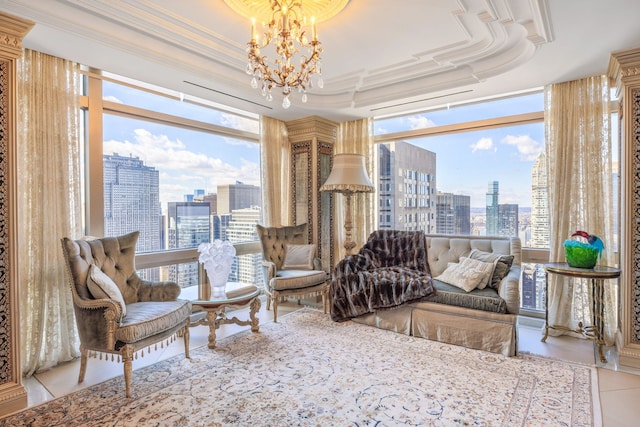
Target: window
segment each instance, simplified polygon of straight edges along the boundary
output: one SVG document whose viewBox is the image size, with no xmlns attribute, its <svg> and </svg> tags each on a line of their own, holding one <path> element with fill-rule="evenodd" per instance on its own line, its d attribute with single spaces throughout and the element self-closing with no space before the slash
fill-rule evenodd
<svg viewBox="0 0 640 427">
<path fill-rule="evenodd" d="M 238 243 L 258 240 L 254 225 L 261 219 L 260 180 L 260 147 L 258 143 L 258 117 L 249 113 L 222 109 L 209 102 L 191 97 L 176 96 L 169 91 L 109 75 L 103 80 L 87 75 L 88 99 L 83 105 L 102 106 L 99 112 L 88 110 L 88 129 L 103 129 L 101 138 L 89 138 L 89 156 L 94 159 L 102 157 L 102 177 L 94 172 L 88 179 L 91 193 L 104 195 L 89 199 L 89 211 L 103 211 L 103 222 L 93 228 L 95 234 L 102 228 L 105 236 L 115 236 L 136 230 L 140 231 L 136 253 L 193 250 L 200 244 L 220 239 Z M 174 280 L 184 287 L 197 285 L 200 280 L 198 262 L 184 263 L 146 269 L 140 273 L 145 278 L 156 280 Z M 261 280 L 260 253 L 238 256 L 229 280 L 256 282 Z"/>
<path fill-rule="evenodd" d="M 519 236 L 524 247 L 549 248 L 549 228 L 546 186 L 546 176 L 540 166 L 544 161 L 543 93 L 537 92 L 520 96 L 377 120 L 374 124 L 377 144 L 378 166 L 386 172 L 376 178 L 396 190 L 379 196 L 389 202 L 389 207 L 378 213 L 386 215 L 385 222 L 379 224 L 380 228 L 422 230 L 428 233 L 512 236 Z M 524 263 L 523 268 L 522 308 L 534 312 L 544 310 L 544 272 L 539 263 Z"/>
<path fill-rule="evenodd" d="M 543 159 L 544 143 L 544 125 L 542 119 L 543 93 L 537 92 L 521 96 L 466 105 L 374 121 L 378 140 L 383 140 L 376 148 L 381 173 L 378 180 L 398 191 L 387 196 L 386 200 L 399 199 L 397 211 L 391 213 L 392 219 L 389 229 L 399 225 L 400 219 L 410 214 L 417 219 L 403 228 L 414 227 L 430 233 L 520 236 L 523 246 L 530 246 L 533 235 L 546 232 L 545 239 L 537 238 L 538 247 L 548 247 L 548 221 L 538 221 L 535 229 L 531 228 L 532 215 L 549 215 L 545 205 L 535 204 L 539 209 L 532 213 L 532 200 L 546 200 L 546 187 L 532 185 L 532 179 Z M 433 130 L 447 124 L 448 131 Z M 395 138 L 405 135 L 411 131 L 410 139 Z M 392 181 L 395 176 L 401 177 L 397 185 Z M 513 116 L 514 112 L 527 116 Z M 511 114 L 501 119 L 500 114 Z"/>
</svg>

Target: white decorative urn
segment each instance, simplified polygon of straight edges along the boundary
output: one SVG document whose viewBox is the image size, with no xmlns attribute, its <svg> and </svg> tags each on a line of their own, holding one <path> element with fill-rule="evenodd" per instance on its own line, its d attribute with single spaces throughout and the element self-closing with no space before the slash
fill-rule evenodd
<svg viewBox="0 0 640 427">
<path fill-rule="evenodd" d="M 199 258 L 199 262 L 203 264 L 207 274 L 211 288 L 211 299 L 225 298 L 225 289 L 228 277 L 230 273 L 236 251 L 233 245 L 228 241 L 224 241 L 217 239 L 212 243 L 203 243 L 198 246 Z"/>
</svg>

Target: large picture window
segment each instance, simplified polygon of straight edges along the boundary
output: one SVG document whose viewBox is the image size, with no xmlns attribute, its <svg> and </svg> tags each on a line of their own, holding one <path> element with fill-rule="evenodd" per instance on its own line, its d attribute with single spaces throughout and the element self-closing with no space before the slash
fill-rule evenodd
<svg viewBox="0 0 640 427">
<path fill-rule="evenodd" d="M 379 119 L 375 121 L 376 149 L 378 168 L 378 219 L 380 228 L 418 230 L 433 234 L 477 235 L 482 236 L 518 236 L 524 247 L 548 250 L 550 240 L 544 147 L 543 96 L 542 91 L 523 95 L 457 106 L 450 106 L 426 112 Z M 531 312 L 542 312 L 544 308 L 544 271 L 540 263 L 525 262 L 522 266 L 521 308 Z"/>
<path fill-rule="evenodd" d="M 187 250 L 218 239 L 241 243 L 257 240 L 255 224 L 261 220 L 259 120 L 257 116 L 249 113 L 222 108 L 207 101 L 174 93 L 139 82 L 123 79 L 105 73 L 102 78 L 88 74 L 88 115 L 89 129 L 102 129 L 101 138 L 89 138 L 89 158 L 102 157 L 102 175 L 89 173 L 89 191 L 104 196 L 90 198 L 90 211 L 103 211 L 102 231 L 105 236 L 117 236 L 133 231 L 140 231 L 136 252 L 140 254 Z M 197 262 L 182 262 L 178 264 L 146 269 L 140 272 L 143 277 L 155 280 L 174 280 L 183 287 L 196 286 L 201 279 Z M 253 282 L 260 280 L 259 253 L 238 256 L 229 280 Z M 90 111 L 98 106 L 101 114 Z"/>
</svg>

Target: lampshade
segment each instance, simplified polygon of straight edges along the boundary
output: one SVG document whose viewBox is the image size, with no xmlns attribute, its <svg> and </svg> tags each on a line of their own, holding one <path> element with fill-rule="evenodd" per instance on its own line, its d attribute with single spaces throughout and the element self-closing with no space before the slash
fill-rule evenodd
<svg viewBox="0 0 640 427">
<path fill-rule="evenodd" d="M 366 172 L 364 155 L 358 154 L 353 154 L 341 153 L 334 156 L 332 169 L 330 174 L 325 183 L 321 186 L 320 191 L 329 191 L 346 193 L 367 192 L 374 192 L 374 187 Z"/>
</svg>

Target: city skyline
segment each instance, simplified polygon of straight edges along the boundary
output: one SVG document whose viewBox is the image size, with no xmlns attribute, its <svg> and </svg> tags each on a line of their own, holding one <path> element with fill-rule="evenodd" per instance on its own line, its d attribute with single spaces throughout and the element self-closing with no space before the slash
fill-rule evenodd
<svg viewBox="0 0 640 427">
<path fill-rule="evenodd" d="M 260 186 L 260 145 L 256 142 L 236 140 L 221 136 L 105 114 L 103 154 L 133 155 L 160 171 L 160 200 L 164 210 L 168 201 L 175 201 L 195 188 L 202 188 L 211 193 L 218 185 L 237 181 Z M 503 185 L 501 196 L 503 203 L 531 206 L 531 169 L 537 155 L 544 150 L 544 127 L 541 122 L 527 125 L 503 127 L 413 139 L 409 143 L 436 153 L 440 161 L 437 170 L 439 191 L 470 196 L 471 207 L 483 207 L 487 181 L 500 181 Z M 392 119 L 378 119 L 374 121 L 374 133 L 378 135 L 528 112 L 543 110 L 543 94 L 536 94 L 415 114 Z M 192 104 L 148 94 L 115 84 L 105 84 L 104 97 L 110 101 L 161 111 L 255 133 L 257 142 L 259 127 L 259 120 L 213 110 L 195 108 Z"/>
</svg>

